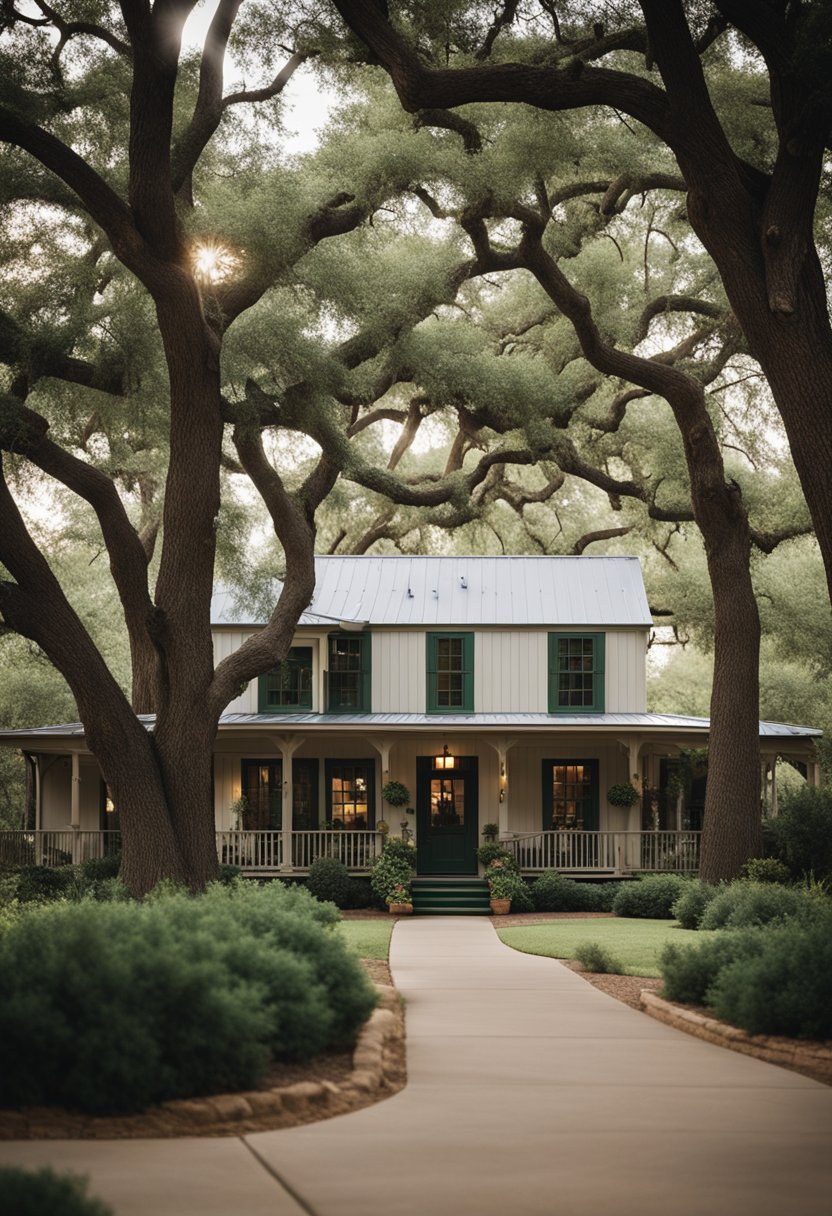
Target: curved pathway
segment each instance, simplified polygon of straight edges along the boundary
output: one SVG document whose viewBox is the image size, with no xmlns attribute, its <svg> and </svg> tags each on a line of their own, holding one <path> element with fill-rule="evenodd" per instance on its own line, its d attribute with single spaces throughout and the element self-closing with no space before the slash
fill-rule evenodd
<svg viewBox="0 0 832 1216">
<path fill-rule="evenodd" d="M 113 1205 L 118 1216 L 437 1216 L 593 1216 L 606 1210 L 629 1216 L 830 1216 L 832 1189 L 832 1089 L 763 1062 L 721 1049 L 672 1029 L 607 997 L 555 961 L 516 953 L 501 944 L 488 919 L 421 918 L 396 924 L 390 960 L 397 985 L 407 999 L 408 1085 L 390 1100 L 346 1116 L 290 1130 L 260 1133 L 237 1139 L 95 1142 L 27 1142 L 0 1144 L 0 1161 L 67 1168 L 90 1175 L 91 1190 Z"/>
</svg>

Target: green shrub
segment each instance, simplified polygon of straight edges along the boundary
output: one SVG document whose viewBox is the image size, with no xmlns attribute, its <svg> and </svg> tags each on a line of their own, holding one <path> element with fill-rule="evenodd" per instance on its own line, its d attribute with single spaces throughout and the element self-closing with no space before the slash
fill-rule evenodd
<svg viewBox="0 0 832 1216">
<path fill-rule="evenodd" d="M 243 875 L 240 867 L 227 863 L 220 863 L 218 869 L 217 881 L 226 884 L 232 884 Z"/>
<path fill-rule="evenodd" d="M 387 839 L 381 853 L 373 861 L 370 880 L 373 892 L 385 904 L 395 888 L 401 884 L 409 889 L 415 872 L 415 850 L 412 845 L 397 839 Z"/>
<path fill-rule="evenodd" d="M 146 902 L 54 904 L 34 910 L 10 926 L 0 939 L 0 967 L 5 989 L 0 1015 L 0 1103 L 10 1106 L 55 1103 L 93 1113 L 139 1110 L 154 1102 L 254 1085 L 270 1059 L 303 1059 L 319 1051 L 347 1046 L 375 1004 L 375 994 L 361 967 L 327 926 L 337 913 L 302 891 L 243 882 L 230 887 L 215 882 L 200 898 L 169 890 Z"/>
<path fill-rule="evenodd" d="M 64 897 L 76 878 L 72 867 L 53 867 L 33 865 L 21 868 L 17 873 L 17 885 L 16 898 L 22 902 L 47 902 Z"/>
<path fill-rule="evenodd" d="M 695 930 L 699 928 L 702 916 L 706 908 L 719 892 L 720 886 L 696 879 L 688 881 L 682 891 L 673 904 L 671 910 L 672 915 L 684 929 Z"/>
<path fill-rule="evenodd" d="M 804 890 L 740 880 L 721 887 L 704 910 L 700 922 L 701 929 L 741 928 L 764 925 L 797 917 L 810 915 L 817 903 Z"/>
<path fill-rule="evenodd" d="M 820 880 L 832 877 L 832 791 L 805 786 L 796 793 L 784 795 L 777 817 L 766 821 L 766 838 L 770 851 L 787 866 L 792 877 L 796 880 L 811 872 Z"/>
<path fill-rule="evenodd" d="M 121 851 L 106 854 L 101 857 L 88 859 L 79 866 L 84 879 L 90 882 L 94 882 L 118 877 L 121 863 Z"/>
<path fill-rule="evenodd" d="M 112 1216 L 112 1210 L 98 1199 L 87 1196 L 87 1180 L 71 1175 L 60 1175 L 47 1168 L 34 1172 L 14 1167 L 0 1167 L 0 1216 Z"/>
<path fill-rule="evenodd" d="M 517 870 L 517 863 L 514 854 L 495 841 L 491 841 L 480 845 L 476 851 L 477 860 L 486 869 L 495 861 L 500 861 L 505 868 Z"/>
<path fill-rule="evenodd" d="M 361 909 L 370 908 L 376 905 L 376 901 L 372 887 L 368 878 L 360 877 L 351 877 L 349 895 L 347 907 L 353 909 Z"/>
<path fill-rule="evenodd" d="M 584 890 L 585 910 L 591 912 L 611 912 L 617 894 L 623 884 L 616 881 L 595 883 L 586 883 L 582 884 Z"/>
<path fill-rule="evenodd" d="M 793 921 L 760 935 L 762 939 L 761 949 L 751 956 L 739 958 L 722 970 L 709 991 L 708 998 L 716 1016 L 753 1034 L 783 1035 L 824 1040 L 832 1036 L 832 921 L 827 918 L 808 925 Z"/>
<path fill-rule="evenodd" d="M 531 895 L 535 911 L 544 912 L 575 912 L 588 910 L 586 893 L 583 885 L 565 877 L 555 870 L 545 872 L 536 879 L 531 888 Z"/>
<path fill-rule="evenodd" d="M 672 1001 L 701 1005 L 707 1003 L 708 994 L 723 969 L 739 959 L 753 956 L 762 950 L 765 934 L 759 929 L 750 929 L 742 931 L 722 933 L 693 945 L 666 945 L 659 957 L 659 965 L 664 982 L 663 995 Z"/>
<path fill-rule="evenodd" d="M 512 901 L 511 911 L 516 912 L 533 911 L 534 907 L 526 884 L 515 865 L 507 863 L 497 857 L 485 871 L 485 877 L 489 885 L 491 899 L 508 899 Z"/>
<path fill-rule="evenodd" d="M 616 916 L 636 918 L 667 919 L 672 916 L 672 907 L 684 890 L 688 880 L 678 875 L 662 874 L 647 876 L 622 884 L 614 899 L 612 909 Z"/>
<path fill-rule="evenodd" d="M 534 912 L 535 908 L 528 883 L 517 874 L 518 881 L 513 890 L 512 897 L 511 912 L 521 913 Z"/>
<path fill-rule="evenodd" d="M 782 861 L 771 857 L 764 858 L 754 858 L 745 863 L 742 869 L 742 874 L 746 879 L 760 883 L 770 883 L 782 885 L 790 882 L 791 876 L 789 869 Z"/>
<path fill-rule="evenodd" d="M 346 866 L 339 859 L 328 857 L 321 857 L 312 862 L 306 884 L 308 890 L 317 900 L 333 902 L 338 908 L 348 908 L 351 892 L 351 880 Z"/>
<path fill-rule="evenodd" d="M 583 942 L 575 946 L 574 957 L 588 971 L 603 974 L 623 974 L 625 970 L 623 966 L 612 954 L 608 949 L 598 942 Z"/>
</svg>

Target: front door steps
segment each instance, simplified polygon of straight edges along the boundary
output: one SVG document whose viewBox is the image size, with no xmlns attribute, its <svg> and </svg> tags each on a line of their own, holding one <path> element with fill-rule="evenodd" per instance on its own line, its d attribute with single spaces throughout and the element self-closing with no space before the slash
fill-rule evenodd
<svg viewBox="0 0 832 1216">
<path fill-rule="evenodd" d="M 474 877 L 443 877 L 416 878 L 412 882 L 412 899 L 415 915 L 446 915 L 485 916 L 490 915 L 490 898 L 488 885 L 485 879 Z"/>
</svg>

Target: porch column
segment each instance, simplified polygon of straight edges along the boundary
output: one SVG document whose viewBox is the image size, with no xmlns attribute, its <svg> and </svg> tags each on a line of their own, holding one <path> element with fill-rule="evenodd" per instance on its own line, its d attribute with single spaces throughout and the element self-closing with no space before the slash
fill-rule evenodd
<svg viewBox="0 0 832 1216">
<path fill-rule="evenodd" d="M 34 826 L 36 831 L 42 830 L 43 809 L 42 806 L 42 786 L 41 755 L 36 753 L 35 760 L 35 822 Z"/>
<path fill-rule="evenodd" d="M 498 800 L 498 817 L 499 837 L 502 839 L 511 835 L 510 826 L 509 791 L 508 752 L 517 740 L 504 736 L 487 737 L 487 740 L 497 753 L 498 771 L 497 796 Z"/>
<path fill-rule="evenodd" d="M 377 824 L 380 820 L 386 820 L 383 807 L 382 789 L 390 780 L 390 755 L 396 739 L 373 736 L 367 736 L 367 740 L 380 756 L 380 772 L 381 780 L 376 784 L 375 799 L 375 819 Z M 411 791 L 411 797 L 415 800 L 415 791 Z"/>
<path fill-rule="evenodd" d="M 71 779 L 70 826 L 74 833 L 72 843 L 72 855 L 73 863 L 77 865 L 80 860 L 80 840 L 77 834 L 80 828 L 80 758 L 78 752 L 73 752 L 71 756 Z"/>
<path fill-rule="evenodd" d="M 293 868 L 292 834 L 293 830 L 293 785 L 292 762 L 294 753 L 302 744 L 304 740 L 294 735 L 278 737 L 277 743 L 281 754 L 283 795 L 282 804 L 282 856 L 281 871 L 291 872 Z"/>
<path fill-rule="evenodd" d="M 821 775 L 820 764 L 816 761 L 809 761 L 807 764 L 807 782 L 810 787 L 817 788 L 821 786 Z"/>
</svg>

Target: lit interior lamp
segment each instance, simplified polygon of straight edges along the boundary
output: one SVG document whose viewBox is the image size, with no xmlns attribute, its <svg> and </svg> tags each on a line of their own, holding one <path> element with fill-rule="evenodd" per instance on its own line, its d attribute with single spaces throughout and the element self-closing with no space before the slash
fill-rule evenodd
<svg viewBox="0 0 832 1216">
<path fill-rule="evenodd" d="M 455 768 L 455 758 L 449 754 L 448 744 L 444 744 L 443 749 L 443 755 L 435 757 L 435 768 L 445 770 Z"/>
</svg>

